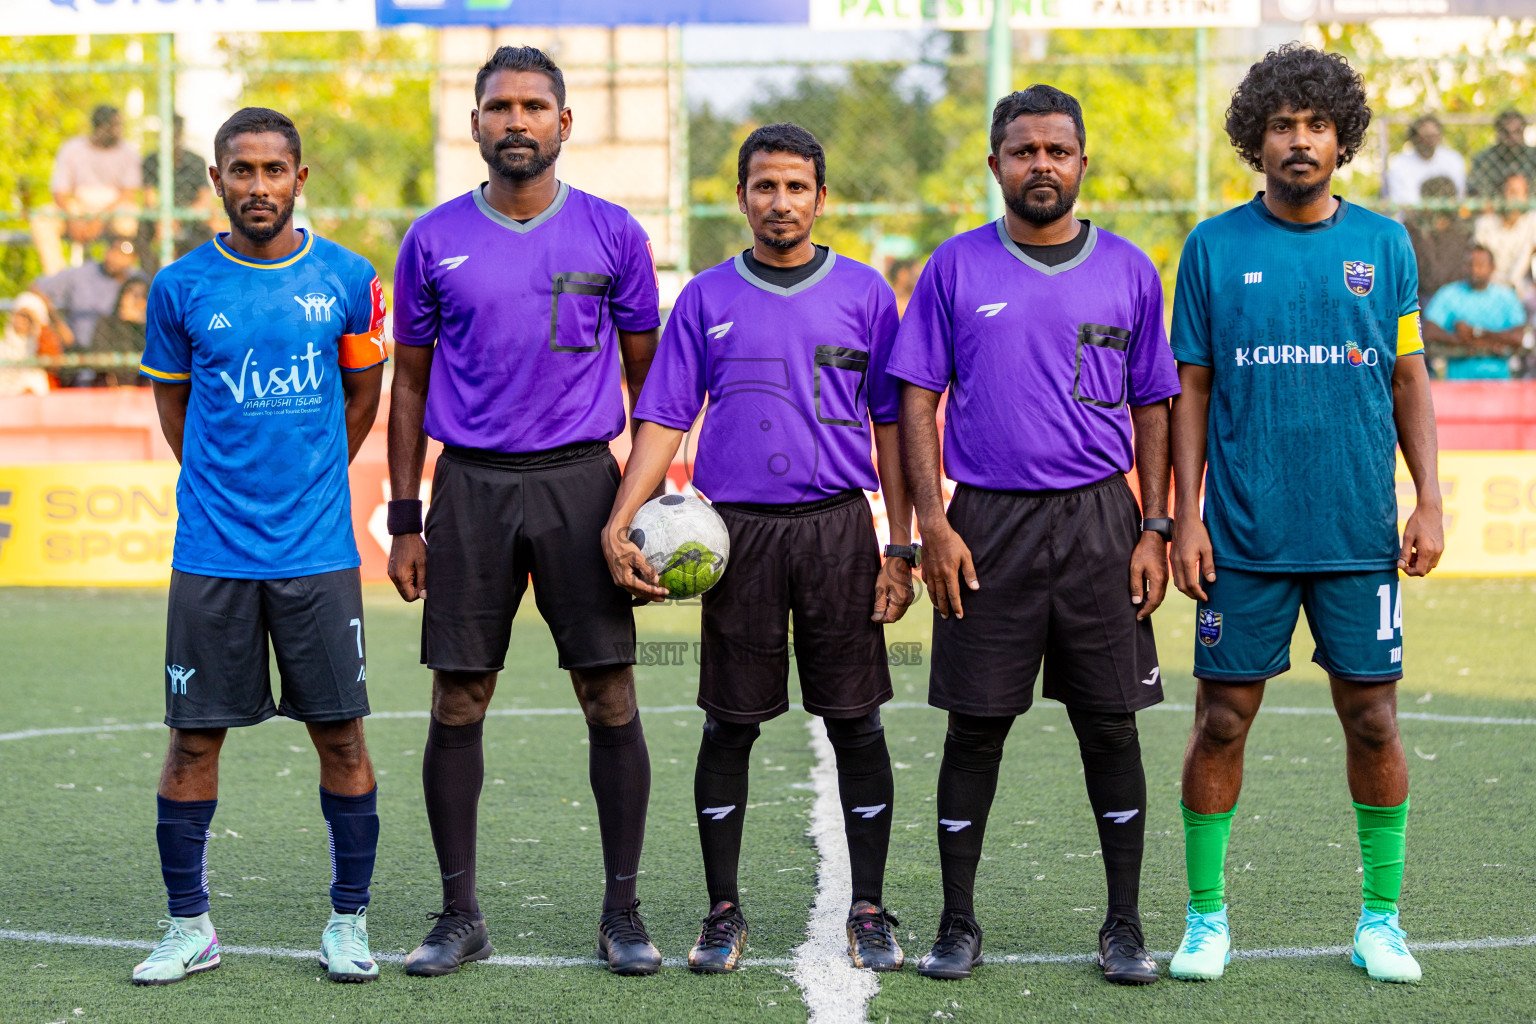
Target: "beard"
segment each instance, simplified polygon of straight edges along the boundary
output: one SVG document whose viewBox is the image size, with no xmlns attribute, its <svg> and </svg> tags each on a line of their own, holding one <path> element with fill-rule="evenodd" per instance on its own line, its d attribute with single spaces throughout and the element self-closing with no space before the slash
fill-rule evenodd
<svg viewBox="0 0 1536 1024">
<path fill-rule="evenodd" d="M 223 199 L 223 205 L 233 229 L 249 240 L 257 244 L 264 244 L 271 241 L 290 225 L 296 197 L 296 193 L 286 198 L 286 203 L 272 202 L 264 202 L 258 205 L 270 210 L 275 210 L 277 215 L 268 226 L 261 227 L 250 225 L 241 214 L 249 211 L 252 204 L 246 204 L 245 210 L 237 210 L 234 203 L 226 193 Z"/>
<path fill-rule="evenodd" d="M 804 243 L 810 237 L 810 232 L 806 231 L 795 235 L 784 235 L 776 236 L 771 234 L 753 232 L 756 240 L 771 248 L 781 251 L 790 251 Z"/>
<path fill-rule="evenodd" d="M 500 177 L 514 181 L 528 181 L 538 177 L 554 164 L 560 153 L 561 144 L 557 135 L 547 149 L 528 135 L 515 135 L 493 140 L 483 139 L 480 144 L 481 155 L 492 171 Z"/>
<path fill-rule="evenodd" d="M 1275 198 L 1285 205 L 1296 207 L 1304 206 L 1317 200 L 1328 193 L 1332 178 L 1325 178 L 1313 184 L 1295 183 L 1276 178 L 1267 181 L 1266 187 Z"/>
<path fill-rule="evenodd" d="M 1070 213 L 1075 206 L 1079 193 L 1080 181 L 1069 184 L 1051 179 L 1034 178 L 1014 192 L 1004 191 L 1005 204 L 1014 214 L 1027 222 L 1036 225 L 1049 224 Z M 1029 194 L 1031 189 L 1047 184 L 1055 190 L 1055 199 L 1045 203 L 1032 202 Z"/>
</svg>

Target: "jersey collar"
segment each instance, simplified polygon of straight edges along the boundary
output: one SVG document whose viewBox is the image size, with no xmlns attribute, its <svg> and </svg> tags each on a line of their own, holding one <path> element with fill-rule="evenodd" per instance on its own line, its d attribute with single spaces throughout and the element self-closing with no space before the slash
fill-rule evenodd
<svg viewBox="0 0 1536 1024">
<path fill-rule="evenodd" d="M 1006 231 L 1005 218 L 998 218 L 995 223 L 998 236 L 1005 247 L 1014 257 L 1027 266 L 1047 276 L 1054 276 L 1075 268 L 1087 260 L 1095 249 L 1098 231 L 1096 225 L 1089 222 L 1087 226 L 1088 235 L 1080 252 L 1072 259 L 1064 263 L 1053 266 L 1045 264 L 1030 257 L 1011 237 Z"/>
<path fill-rule="evenodd" d="M 569 186 L 561 181 L 554 200 L 539 214 L 524 223 L 508 217 L 493 208 L 484 197 L 483 190 L 487 183 L 483 183 L 472 191 L 473 200 L 480 212 L 493 222 L 517 234 L 526 234 L 553 218 L 563 206 L 569 194 Z"/>
<path fill-rule="evenodd" d="M 273 270 L 290 267 L 306 256 L 312 248 L 314 237 L 312 232 L 306 229 L 300 228 L 305 240 L 296 252 L 277 260 L 258 260 L 236 254 L 224 245 L 223 240 L 228 237 L 228 233 L 220 233 L 215 236 L 214 243 L 218 252 L 226 258 L 240 265 L 254 269 Z"/>
<path fill-rule="evenodd" d="M 1344 218 L 1349 207 L 1347 200 L 1339 196 L 1333 196 L 1338 202 L 1338 206 L 1332 215 L 1321 221 L 1306 224 L 1286 221 L 1274 216 L 1263 202 L 1264 191 L 1259 191 L 1249 205 L 1261 221 L 1271 226 L 1295 233 L 1315 233 L 1328 230 L 1340 223 Z"/>
<path fill-rule="evenodd" d="M 787 297 L 794 296 L 814 286 L 827 277 L 836 262 L 837 255 L 829 246 L 826 260 L 818 270 L 805 280 L 792 286 L 786 287 L 771 284 L 761 279 L 749 269 L 742 254 L 738 253 L 734 258 L 733 264 L 739 276 L 745 281 L 753 286 L 771 294 Z"/>
</svg>

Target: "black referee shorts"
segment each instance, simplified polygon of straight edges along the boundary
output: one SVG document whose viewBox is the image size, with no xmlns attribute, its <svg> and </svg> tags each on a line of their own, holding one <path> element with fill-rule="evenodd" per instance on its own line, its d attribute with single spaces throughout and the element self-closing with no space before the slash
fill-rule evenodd
<svg viewBox="0 0 1536 1024">
<path fill-rule="evenodd" d="M 421 661 L 434 670 L 481 673 L 503 670 L 513 620 L 531 578 L 537 607 L 553 633 L 561 669 L 581 669 L 635 663 L 635 627 L 629 595 L 613 583 L 599 540 L 617 491 L 621 473 L 605 442 L 592 442 L 528 454 L 507 454 L 447 446 L 437 462 L 424 534 L 428 549 Z"/>
<path fill-rule="evenodd" d="M 757 724 L 787 711 L 791 619 L 793 623 L 793 647 L 805 709 L 830 719 L 862 717 L 891 699 L 892 691 L 882 625 L 871 620 L 881 559 L 868 501 L 859 489 L 820 501 L 787 505 L 717 503 L 713 506 L 725 522 L 730 536 L 730 562 L 720 581 L 703 595 L 699 706 L 720 721 Z"/>
<path fill-rule="evenodd" d="M 936 707 L 979 717 L 1023 714 L 1032 705 L 1035 680 L 1044 662 L 1043 696 L 1077 709 L 1123 713 L 1137 711 L 1162 702 L 1163 696 L 1151 620 L 1137 621 L 1129 590 L 1129 563 L 1140 534 L 1140 509 L 1123 476 L 1116 474 L 1095 484 L 1062 492 L 997 492 L 960 485 L 948 509 L 948 520 L 971 551 L 981 589 L 962 589 L 963 618 L 934 616 L 929 703 Z"/>
</svg>

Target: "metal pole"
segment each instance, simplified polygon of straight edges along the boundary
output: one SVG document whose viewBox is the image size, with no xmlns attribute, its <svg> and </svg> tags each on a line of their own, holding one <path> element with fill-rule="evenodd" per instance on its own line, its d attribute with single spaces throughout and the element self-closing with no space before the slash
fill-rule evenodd
<svg viewBox="0 0 1536 1024">
<path fill-rule="evenodd" d="M 1196 160 L 1195 177 L 1197 222 L 1206 219 L 1209 215 L 1210 142 L 1208 69 L 1209 55 L 1208 28 L 1198 27 L 1195 31 L 1196 120 Z"/>
<path fill-rule="evenodd" d="M 174 130 L 174 99 L 173 34 L 163 33 L 157 36 L 158 108 L 160 127 L 158 146 L 158 255 L 160 267 L 167 265 L 174 259 L 175 209 L 174 181 L 175 159 Z"/>
<path fill-rule="evenodd" d="M 1012 31 L 1010 23 L 1012 0 L 993 0 L 993 16 L 988 38 L 988 57 L 987 80 L 988 108 L 987 112 L 989 125 L 991 108 L 996 102 L 1012 92 Z M 988 186 L 988 217 L 994 220 L 1004 215 L 1004 203 L 1000 189 L 993 183 Z"/>
<path fill-rule="evenodd" d="M 685 86 L 686 74 L 683 53 L 681 27 L 674 24 L 669 30 L 669 74 L 675 82 L 674 101 L 674 158 L 676 166 L 676 184 L 669 205 L 675 205 L 675 243 L 677 267 L 683 281 L 691 275 L 690 230 L 691 186 L 690 117 Z"/>
</svg>

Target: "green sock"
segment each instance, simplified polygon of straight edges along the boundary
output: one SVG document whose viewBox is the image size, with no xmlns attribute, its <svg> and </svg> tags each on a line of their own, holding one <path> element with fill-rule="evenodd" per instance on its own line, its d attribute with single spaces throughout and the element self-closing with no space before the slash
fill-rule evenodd
<svg viewBox="0 0 1536 1024">
<path fill-rule="evenodd" d="M 1406 800 L 1393 808 L 1383 808 L 1354 803 L 1363 869 L 1362 889 L 1364 906 L 1369 910 L 1389 914 L 1397 912 L 1397 900 L 1400 895 L 1404 871 L 1406 823 L 1410 802 Z"/>
<path fill-rule="evenodd" d="M 1224 813 L 1200 814 L 1192 811 L 1180 803 L 1185 830 L 1187 874 L 1190 888 L 1190 908 L 1199 913 L 1213 913 L 1221 910 L 1224 904 L 1225 885 L 1224 874 L 1225 860 L 1235 808 Z"/>
</svg>

